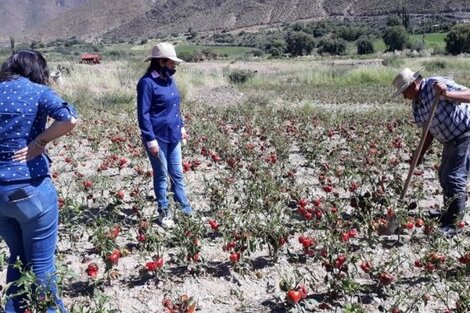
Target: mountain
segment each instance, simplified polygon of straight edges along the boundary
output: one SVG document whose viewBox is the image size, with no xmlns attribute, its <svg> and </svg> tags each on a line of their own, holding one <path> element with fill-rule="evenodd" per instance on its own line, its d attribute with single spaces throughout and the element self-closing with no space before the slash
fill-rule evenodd
<svg viewBox="0 0 470 313">
<path fill-rule="evenodd" d="M 131 38 L 140 38 L 186 32 L 190 29 L 200 32 L 231 30 L 277 25 L 287 22 L 314 20 L 332 17 L 358 18 L 388 15 L 396 12 L 404 6 L 412 16 L 443 15 L 450 19 L 470 21 L 470 9 L 469 0 L 391 0 L 387 1 L 379 0 L 175 0 L 1 0 L 0 5 L 0 19 L 5 26 L 0 27 L 0 35 L 7 35 L 13 32 L 27 34 L 29 38 L 47 40 L 77 36 L 81 38 L 105 37 L 122 39 Z"/>
<path fill-rule="evenodd" d="M 8 35 L 22 32 L 26 30 L 29 30 L 49 22 L 53 19 L 71 10 L 84 4 L 88 0 L 0 0 L 0 19 L 1 23 L 0 32 L 1 35 Z"/>
<path fill-rule="evenodd" d="M 230 30 L 273 25 L 302 20 L 313 20 L 330 17 L 345 17 L 349 18 L 377 16 L 390 14 L 396 12 L 402 7 L 406 7 L 410 14 L 429 15 L 446 14 L 454 16 L 456 20 L 470 20 L 470 9 L 469 0 L 390 0 L 386 1 L 380 0 L 197 0 L 166 0 L 156 4 L 142 16 L 118 27 L 107 33 L 107 36 L 120 38 L 130 35 L 151 36 L 157 33 L 167 34 L 184 32 L 190 28 L 197 31 L 213 31 Z"/>
<path fill-rule="evenodd" d="M 43 39 L 68 38 L 72 36 L 76 36 L 82 38 L 91 38 L 99 36 L 105 32 L 117 27 L 137 18 L 146 12 L 151 9 L 152 0 L 89 0 L 82 5 L 61 15 L 36 29 L 29 32 L 33 37 Z"/>
<path fill-rule="evenodd" d="M 155 0 L 0 0 L 0 20 L 2 24 L 0 28 L 0 37 L 11 35 L 33 39 L 43 40 L 62 39 L 77 36 L 83 38 L 98 36 L 143 14 L 149 10 Z"/>
</svg>

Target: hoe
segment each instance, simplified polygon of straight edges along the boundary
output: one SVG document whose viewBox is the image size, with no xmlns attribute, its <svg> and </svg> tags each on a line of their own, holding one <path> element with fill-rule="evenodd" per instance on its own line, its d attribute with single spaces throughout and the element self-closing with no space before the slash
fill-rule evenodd
<svg viewBox="0 0 470 313">
<path fill-rule="evenodd" d="M 408 174 L 407 178 L 403 187 L 399 200 L 403 201 L 411 181 L 413 174 L 418 162 L 420 154 L 421 154 L 424 144 L 427 135 L 439 101 L 440 96 L 438 93 L 433 100 L 431 111 L 429 115 L 428 119 L 424 127 L 419 144 L 415 151 L 414 151 Z M 387 226 L 380 232 L 384 235 L 390 235 L 395 233 L 398 227 L 398 222 L 395 215 L 391 217 L 388 217 Z"/>
</svg>

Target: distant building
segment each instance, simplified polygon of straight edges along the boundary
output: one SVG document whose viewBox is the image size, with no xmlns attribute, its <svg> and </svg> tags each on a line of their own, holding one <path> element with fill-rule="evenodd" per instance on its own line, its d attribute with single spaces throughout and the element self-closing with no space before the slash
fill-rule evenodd
<svg viewBox="0 0 470 313">
<path fill-rule="evenodd" d="M 93 64 L 100 64 L 101 58 L 102 57 L 98 54 L 82 54 L 80 58 L 80 62 L 78 63 Z"/>
</svg>

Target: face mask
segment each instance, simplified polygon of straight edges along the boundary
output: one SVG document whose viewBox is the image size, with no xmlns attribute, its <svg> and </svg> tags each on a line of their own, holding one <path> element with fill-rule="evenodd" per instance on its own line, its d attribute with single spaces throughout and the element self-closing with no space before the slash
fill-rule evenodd
<svg viewBox="0 0 470 313">
<path fill-rule="evenodd" d="M 171 69 L 166 66 L 165 65 L 162 69 L 162 74 L 167 77 L 171 77 L 172 76 L 176 73 L 176 69 Z"/>
</svg>

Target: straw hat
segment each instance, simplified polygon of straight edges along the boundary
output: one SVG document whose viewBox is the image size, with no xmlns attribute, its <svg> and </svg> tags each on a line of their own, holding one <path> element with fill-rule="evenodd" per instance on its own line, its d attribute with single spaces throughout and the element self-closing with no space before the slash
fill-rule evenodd
<svg viewBox="0 0 470 313">
<path fill-rule="evenodd" d="M 418 77 L 421 69 L 417 70 L 419 71 L 414 72 L 408 68 L 406 68 L 398 74 L 395 78 L 392 83 L 396 88 L 397 90 L 393 93 L 392 98 L 396 97 L 403 93 Z"/>
<path fill-rule="evenodd" d="M 172 60 L 179 63 L 186 62 L 183 60 L 178 58 L 174 47 L 172 44 L 165 42 L 161 42 L 163 43 L 159 43 L 152 48 L 150 55 L 144 59 L 144 62 L 150 61 L 151 59 L 156 58 L 164 58 Z"/>
</svg>

